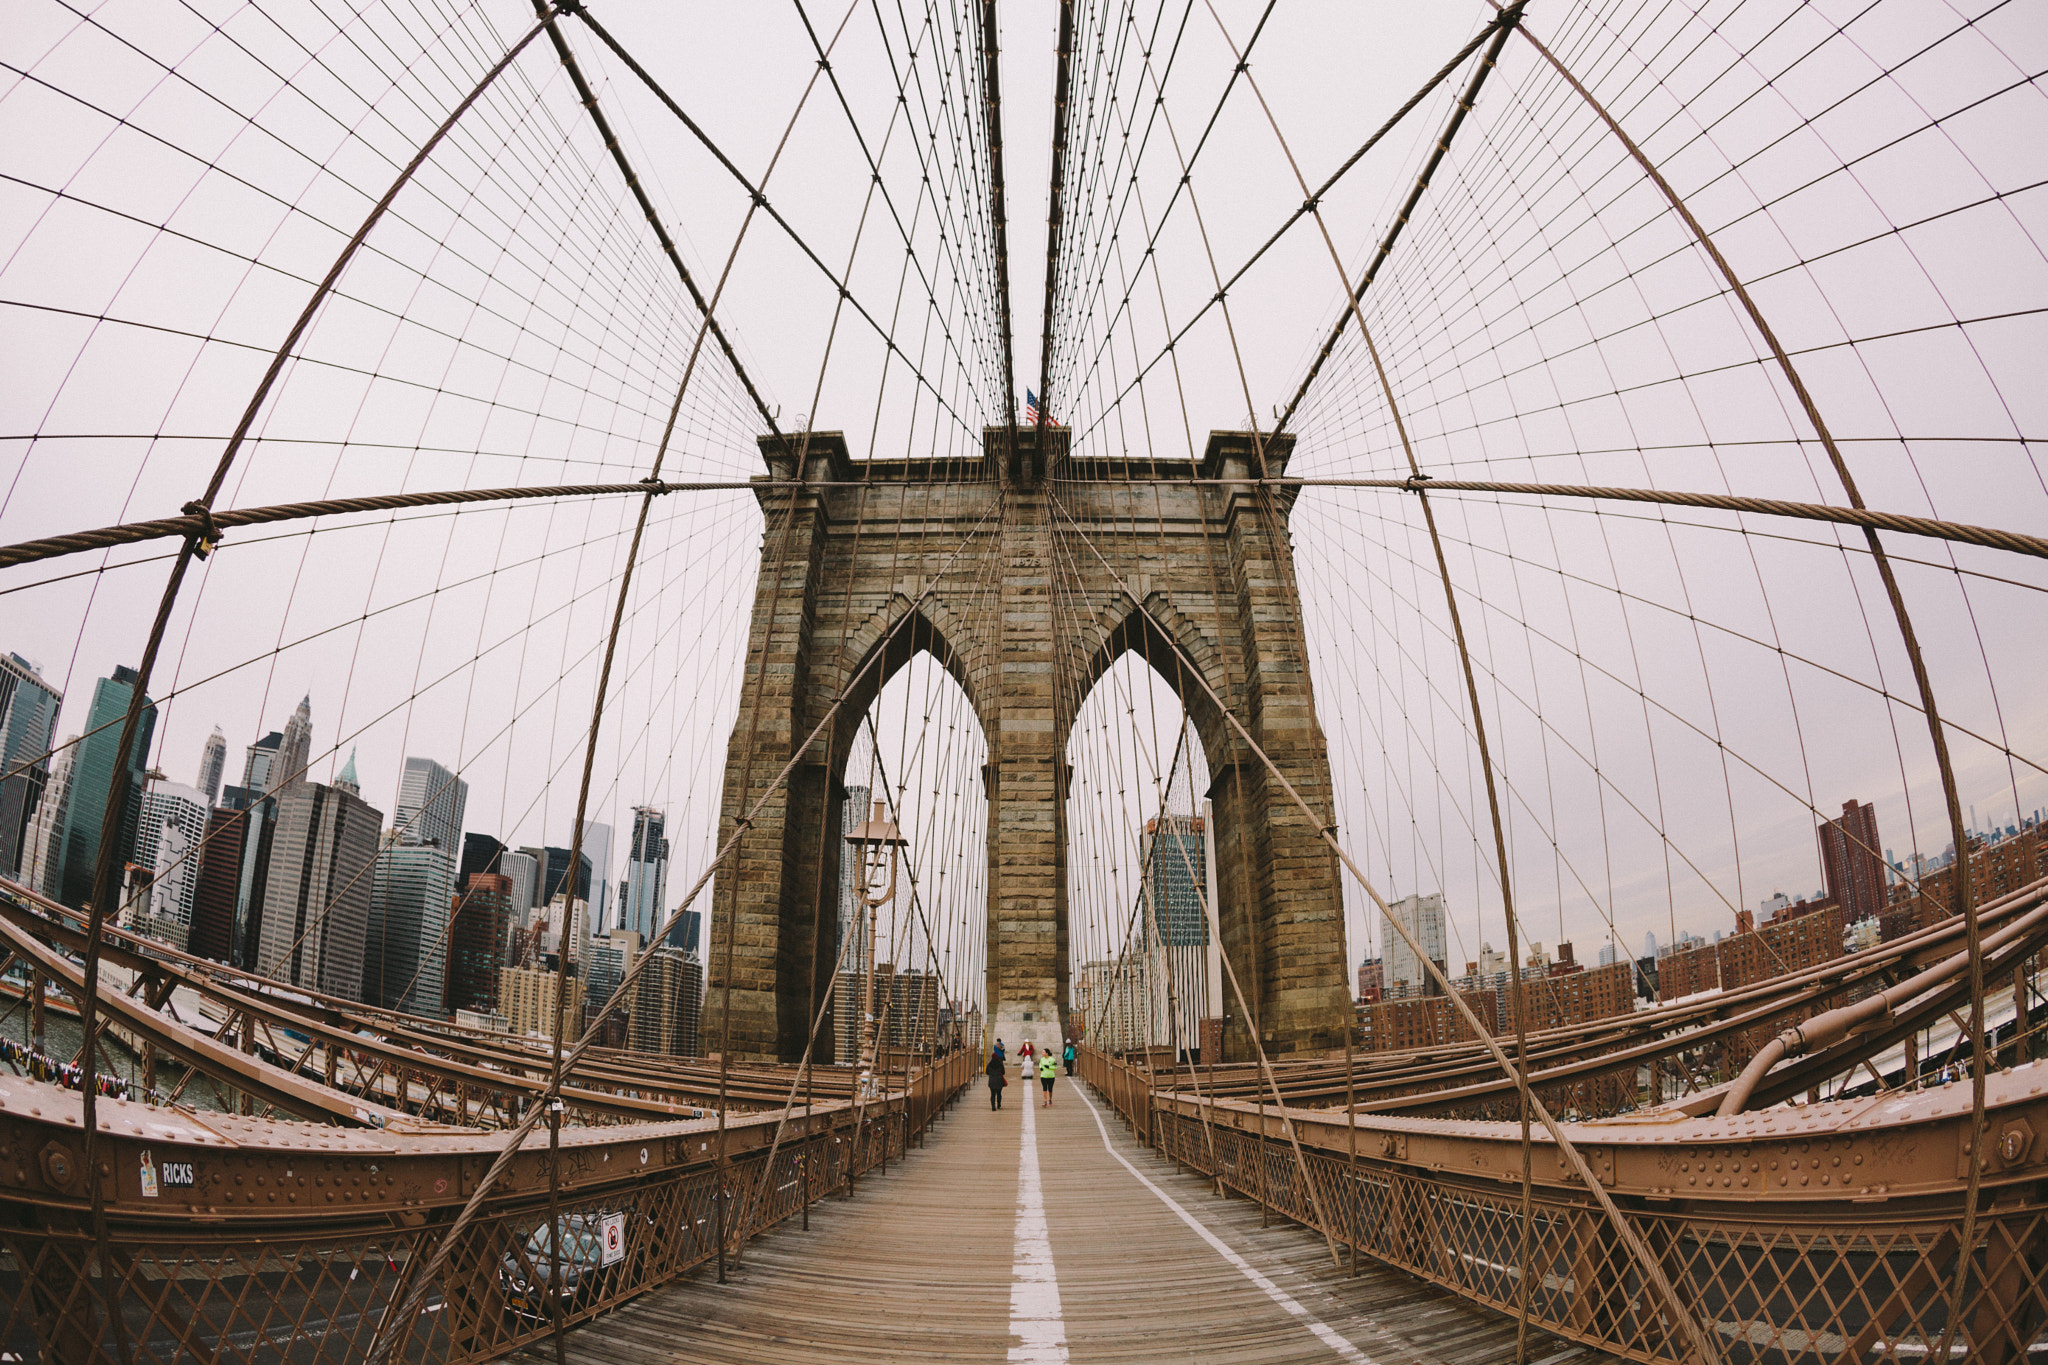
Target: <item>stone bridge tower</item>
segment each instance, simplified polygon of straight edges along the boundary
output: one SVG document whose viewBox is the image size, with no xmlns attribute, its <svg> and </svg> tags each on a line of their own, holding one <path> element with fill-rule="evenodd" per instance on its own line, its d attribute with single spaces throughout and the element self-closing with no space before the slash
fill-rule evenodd
<svg viewBox="0 0 2048 1365">
<path fill-rule="evenodd" d="M 1198 470 L 1166 461 L 1061 459 L 1046 478 L 1037 441 L 1058 457 L 1067 431 L 1019 429 L 989 428 L 980 457 L 851 462 L 842 434 L 816 431 L 786 447 L 764 438 L 763 550 L 743 687 L 725 769 L 720 831 L 729 832 L 844 691 L 844 705 L 805 750 L 715 880 L 703 1028 L 706 1050 L 720 1049 L 728 935 L 732 933 L 731 1047 L 735 1058 L 800 1059 L 811 1010 L 824 1000 L 836 951 L 844 765 L 857 727 L 882 686 L 919 651 L 929 651 L 966 692 L 988 742 L 987 1018 L 1002 1037 L 1056 1039 L 1067 1007 L 1066 750 L 1072 718 L 1091 685 L 1126 651 L 1139 651 L 1177 692 L 1205 748 L 1212 784 L 1222 943 L 1270 1052 L 1339 1047 L 1349 1011 L 1338 866 L 1316 827 L 1333 821 L 1329 765 L 1306 668 L 1287 528 L 1293 490 L 1252 485 L 1259 457 L 1250 433 L 1213 432 Z M 1192 675 L 1198 671 L 1318 814 L 1306 818 Z M 1247 1058 L 1249 1023 L 1225 984 L 1226 1057 Z M 1277 438 L 1264 453 L 1269 476 L 1282 474 L 1293 438 Z M 829 1022 L 814 1056 L 830 1057 Z"/>
</svg>

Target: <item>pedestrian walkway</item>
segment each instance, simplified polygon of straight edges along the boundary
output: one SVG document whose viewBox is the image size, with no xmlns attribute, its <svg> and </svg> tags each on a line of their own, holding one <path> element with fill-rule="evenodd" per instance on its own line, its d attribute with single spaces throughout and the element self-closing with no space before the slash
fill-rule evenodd
<svg viewBox="0 0 2048 1365">
<path fill-rule="evenodd" d="M 1011 1085 L 1002 1112 L 991 1112 L 979 1082 L 919 1149 L 885 1175 L 863 1180 L 855 1197 L 815 1205 L 807 1234 L 794 1220 L 756 1241 L 722 1287 L 709 1270 L 678 1281 L 568 1334 L 567 1359 L 587 1365 L 690 1361 L 735 1365 L 795 1361 L 1236 1362 L 1506 1363 L 1515 1360 L 1515 1323 L 1368 1262 L 1356 1279 L 1331 1264 L 1323 1239 L 1293 1224 L 1262 1227 L 1256 1203 L 1216 1197 L 1213 1185 L 1140 1147 L 1077 1079 L 1060 1078 L 1053 1108 L 1038 1108 L 1038 1086 Z M 1551 1365 L 1606 1359 L 1538 1334 L 1529 1359 Z M 546 1342 L 528 1349 L 526 1359 L 553 1361 Z"/>
</svg>

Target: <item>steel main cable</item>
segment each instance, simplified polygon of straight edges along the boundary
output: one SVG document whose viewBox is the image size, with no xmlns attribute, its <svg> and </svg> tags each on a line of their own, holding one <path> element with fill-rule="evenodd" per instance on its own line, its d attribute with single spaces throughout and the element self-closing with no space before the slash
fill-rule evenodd
<svg viewBox="0 0 2048 1365">
<path fill-rule="evenodd" d="M 508 564 L 497 565 L 451 584 L 442 584 L 341 621 L 227 666 L 158 696 L 155 703 L 164 704 L 242 669 L 276 658 L 285 652 L 369 620 L 399 612 L 437 595 L 490 580 L 513 571 L 542 564 L 552 557 L 584 548 L 584 541 L 548 550 Z M 12 777 L 50 759 L 119 724 L 117 717 L 75 735 L 45 751 L 24 757 L 14 768 L 0 770 L 0 781 Z M 472 657 L 478 659 L 520 637 L 516 631 L 488 649 L 480 648 Z M 612 532 L 593 538 L 598 541 L 615 538 L 624 532 Z M 323 752 L 322 757 L 332 756 L 336 751 L 331 748 Z M 352 738 L 364 732 L 359 730 L 344 738 Z M 176 558 L 169 554 L 158 559 Z"/>
<path fill-rule="evenodd" d="M 1969 892 L 1968 843 L 1954 768 L 1914 625 L 1874 526 L 1863 528 L 1874 563 L 1883 582 L 1919 692 L 1941 779 L 1952 838 L 1960 854 L 1952 880 L 1955 911 L 1966 923 L 1970 957 L 1972 1058 L 1972 1138 L 1962 1233 L 1963 1245 L 1973 1244 L 1985 1133 L 1984 973 L 1975 899 Z M 1863 499 L 1816 403 L 1795 366 L 1745 286 L 1683 198 L 1601 102 L 1534 34 L 1523 29 L 1522 36 L 1580 95 L 1663 195 L 1715 266 L 1743 308 L 1755 332 L 1771 350 L 1853 507 L 1863 509 Z M 1939 1351 L 1947 1351 L 1960 1310 L 1963 1277 L 1957 1277 Z"/>
<path fill-rule="evenodd" d="M 788 559 L 788 546 L 795 524 L 798 497 L 793 492 L 786 501 L 784 523 L 775 556 L 774 583 L 768 599 L 768 622 L 764 628 L 761 663 L 756 674 L 747 731 L 747 742 L 741 768 L 740 804 L 744 805 L 751 784 L 761 701 L 765 691 L 773 638 L 774 615 L 781 601 L 781 583 Z M 722 1180 L 728 1179 L 727 1122 L 724 1088 L 732 1049 L 731 1025 L 732 959 L 738 932 L 735 924 L 725 924 L 721 1015 L 719 1027 L 721 1088 L 718 1123 L 718 1162 Z M 820 363 L 812 401 L 814 410 L 823 387 L 841 310 L 851 297 L 842 286 Z M 722 1221 L 727 1199 L 722 1193 L 717 1208 L 721 1220 L 718 1227 L 718 1279 L 722 1284 L 726 1279 L 728 1230 Z M 793 454 L 792 473 L 800 484 L 808 473 L 807 453 L 810 429 L 807 422 L 803 443 Z M 861 231 L 857 230 L 849 247 L 849 272 L 859 249 Z M 830 72 L 823 46 L 819 47 L 821 69 Z M 878 171 L 871 183 L 869 201 L 881 183 Z M 897 350 L 893 336 L 887 337 L 891 351 Z M 896 124 L 893 112 L 889 123 L 892 134 Z M 864 228 L 867 213 L 864 207 L 860 225 Z"/>
<path fill-rule="evenodd" d="M 374 859 L 351 876 L 324 905 L 307 917 L 306 927 L 276 955 L 279 962 L 293 957 L 308 938 L 325 924 L 328 916 L 342 905 L 343 899 L 365 879 L 376 874 L 380 859 Z M 508 741 L 517 723 L 546 699 L 558 697 L 561 684 L 567 681 L 573 667 L 590 658 L 598 649 L 594 643 L 580 656 L 567 662 L 550 686 L 511 716 L 487 743 L 485 753 L 501 739 Z M 264 796 L 271 797 L 285 790 L 289 784 L 302 780 L 312 761 L 337 755 L 341 745 L 357 738 L 401 707 L 410 706 L 426 688 L 416 690 L 317 756 L 311 756 L 306 769 L 283 775 Z M 549 772 L 541 790 L 522 815 L 528 814 L 544 800 L 554 777 L 569 760 L 566 754 Z M 465 660 L 435 681 L 440 682 L 473 669 L 478 659 Z M 582 596 L 591 596 L 611 585 L 609 579 L 595 585 Z M 530 622 L 506 639 L 523 639 L 534 622 Z"/>
</svg>

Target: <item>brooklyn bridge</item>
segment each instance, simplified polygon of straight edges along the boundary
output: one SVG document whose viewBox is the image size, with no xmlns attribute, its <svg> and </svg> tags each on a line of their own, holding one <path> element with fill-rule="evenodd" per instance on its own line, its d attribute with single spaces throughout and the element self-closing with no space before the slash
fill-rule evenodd
<svg viewBox="0 0 2048 1365">
<path fill-rule="evenodd" d="M 739 7 L 615 0 L 23 0 L 0 49 L 0 1361 L 652 1361 L 2024 1362 L 2048 1352 L 2048 827 L 2048 704 L 2048 22 L 2008 0 L 1287 6 L 1231 0 L 804 0 Z"/>
</svg>

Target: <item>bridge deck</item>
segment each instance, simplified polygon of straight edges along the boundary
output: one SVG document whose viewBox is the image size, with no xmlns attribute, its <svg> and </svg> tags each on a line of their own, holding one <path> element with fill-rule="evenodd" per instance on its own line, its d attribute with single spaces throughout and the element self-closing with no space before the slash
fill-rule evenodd
<svg viewBox="0 0 2048 1365">
<path fill-rule="evenodd" d="M 808 1235 L 792 1223 L 753 1244 L 725 1287 L 709 1271 L 664 1288 L 567 1335 L 568 1360 L 588 1365 L 649 1362 L 954 1361 L 1451 1362 L 1512 1362 L 1516 1324 L 1368 1262 L 1355 1280 L 1332 1265 L 1320 1238 L 1294 1225 L 1262 1228 L 1255 1203 L 1217 1198 L 1211 1185 L 1137 1146 L 1108 1107 L 1062 1077 L 1052 1109 L 1035 1107 L 1036 1087 L 1009 1086 L 1004 1112 L 991 1113 L 979 1085 L 904 1164 L 863 1184 L 853 1201 L 833 1199 L 814 1208 Z M 1554 1365 L 1607 1359 L 1538 1333 L 1529 1359 Z M 553 1346 L 542 1341 L 524 1358 L 552 1362 Z"/>
</svg>

